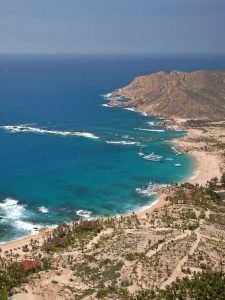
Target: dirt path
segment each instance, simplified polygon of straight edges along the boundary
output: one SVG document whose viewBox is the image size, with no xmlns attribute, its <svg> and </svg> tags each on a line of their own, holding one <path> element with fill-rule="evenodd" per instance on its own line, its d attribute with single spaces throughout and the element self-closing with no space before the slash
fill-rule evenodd
<svg viewBox="0 0 225 300">
<path fill-rule="evenodd" d="M 174 281 L 175 281 L 177 277 L 181 278 L 183 275 L 183 273 L 181 269 L 183 265 L 188 259 L 188 255 L 193 255 L 193 254 L 197 247 L 201 239 L 201 235 L 199 232 L 199 227 L 195 232 L 195 233 L 197 236 L 196 241 L 192 244 L 191 248 L 187 254 L 181 259 L 175 268 L 171 276 L 164 282 L 162 284 L 160 287 L 160 288 L 164 288 L 168 285 L 169 285 Z"/>
<path fill-rule="evenodd" d="M 157 249 L 158 250 L 148 250 L 150 251 L 146 252 L 146 256 L 149 257 L 153 256 L 155 254 L 160 251 L 165 244 L 171 242 L 171 241 L 175 241 L 181 239 L 182 239 L 188 236 L 188 233 L 183 233 L 179 235 L 170 239 L 168 239 L 164 242 L 159 245 Z"/>
<path fill-rule="evenodd" d="M 112 228 L 107 228 L 109 229 L 104 230 L 101 232 L 96 236 L 86 245 L 85 249 L 87 249 L 88 250 L 93 248 L 93 245 L 97 243 L 102 236 L 110 234 L 114 231 L 113 230 Z"/>
</svg>

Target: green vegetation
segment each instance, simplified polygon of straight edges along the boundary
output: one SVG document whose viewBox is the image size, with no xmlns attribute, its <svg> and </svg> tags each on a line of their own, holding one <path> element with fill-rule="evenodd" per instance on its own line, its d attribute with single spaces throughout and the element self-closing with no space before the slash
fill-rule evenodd
<svg viewBox="0 0 225 300">
<path fill-rule="evenodd" d="M 164 290 L 160 290 L 155 292 L 151 291 L 143 291 L 139 292 L 136 296 L 131 297 L 130 299 L 137 300 L 174 300 L 172 299 L 186 300 L 190 299 L 197 300 L 204 300 L 208 299 L 219 300 L 224 300 L 225 290 L 225 274 L 221 273 L 205 272 L 203 273 L 197 273 L 190 279 L 186 277 L 182 279 L 178 279 L 169 286 Z"/>
<path fill-rule="evenodd" d="M 17 262 L 13 262 L 11 263 L 5 260 L 1 260 L 0 279 L 0 299 L 3 300 L 8 299 L 8 297 L 12 288 L 16 287 L 26 282 L 27 280 L 27 274 L 24 270 L 21 264 Z"/>
<path fill-rule="evenodd" d="M 118 277 L 120 277 L 120 271 L 124 264 L 122 261 L 113 261 L 109 259 L 105 259 L 98 264 L 93 265 L 91 262 L 90 266 L 87 261 L 83 261 L 82 263 L 76 264 L 71 268 L 75 271 L 74 274 L 75 276 L 79 276 L 84 282 L 88 283 L 92 282 L 94 286 L 98 285 L 99 287 L 103 286 L 104 287 L 106 282 L 110 282 L 113 286 L 114 285 Z"/>
<path fill-rule="evenodd" d="M 72 226 L 65 224 L 60 225 L 51 232 L 47 236 L 42 246 L 42 250 L 46 252 L 62 252 L 70 247 L 79 247 L 83 251 L 86 243 L 88 242 L 102 230 L 103 228 L 102 222 L 99 220 L 94 221 L 83 221 L 79 223 L 73 223 Z"/>
<path fill-rule="evenodd" d="M 201 127 L 205 126 L 203 127 L 209 126 L 211 125 L 211 121 L 206 119 L 204 120 L 198 119 L 195 119 L 191 120 L 187 120 L 185 123 L 185 125 L 192 127 Z"/>
<path fill-rule="evenodd" d="M 17 261 L 18 257 L 18 255 L 13 253 L 11 250 L 9 253 L 5 253 L 5 256 L 0 256 L 0 300 L 6 300 L 12 293 L 13 288 L 18 287 L 27 282 L 30 276 L 31 276 L 36 272 L 40 271 L 41 270 L 47 270 L 51 265 L 50 260 L 47 258 L 40 258 L 39 261 L 34 261 L 34 264 L 38 267 L 34 268 L 25 270 L 23 265 L 22 264 L 22 263 Z"/>
<path fill-rule="evenodd" d="M 206 187 L 188 183 L 170 186 L 167 194 L 166 205 L 159 209 L 155 209 L 152 213 L 139 218 L 136 214 L 105 219 L 60 225 L 52 231 L 45 234 L 43 244 L 37 239 L 31 239 L 30 243 L 14 250 L 20 249 L 22 256 L 13 253 L 13 249 L 4 252 L 0 251 L 0 300 L 6 300 L 14 293 L 18 292 L 28 282 L 41 279 L 42 273 L 49 270 L 58 277 L 52 277 L 51 283 L 60 287 L 61 277 L 67 273 L 67 282 L 63 289 L 79 300 L 91 294 L 96 299 L 115 299 L 128 300 L 195 299 L 225 299 L 220 297 L 220 293 L 224 293 L 224 273 L 212 273 L 216 271 L 224 271 L 224 224 L 225 206 L 223 194 L 223 190 L 225 183 L 225 172 L 221 179 L 213 178 Z M 177 263 L 186 254 L 188 258 L 181 269 L 182 273 L 192 276 L 173 283 L 164 290 L 159 290 L 160 284 L 169 278 Z M 133 295 L 129 293 L 129 286 L 136 286 L 140 291 Z M 199 243 L 192 254 L 190 254 L 191 247 L 195 241 Z M 76 280 L 83 283 L 83 287 L 77 288 Z M 203 274 L 195 273 L 196 268 L 205 272 Z"/>
<path fill-rule="evenodd" d="M 209 216 L 209 222 L 218 224 L 223 225 L 225 225 L 225 220 L 224 215 L 219 214 L 215 214 L 211 213 Z"/>
<path fill-rule="evenodd" d="M 220 118 L 217 122 L 216 120 L 214 121 L 207 119 L 190 119 L 192 120 L 188 120 L 184 123 L 186 126 L 193 127 L 211 127 L 209 126 L 218 127 L 222 127 L 222 129 L 225 125 L 225 123 L 224 122 L 220 122 Z"/>
<path fill-rule="evenodd" d="M 102 289 L 98 290 L 97 295 L 97 299 L 105 299 L 105 297 L 110 296 L 111 299 L 117 299 L 126 300 L 131 299 L 130 296 L 130 295 L 126 288 L 116 288 L 112 286 L 109 286 L 109 287 Z"/>
<path fill-rule="evenodd" d="M 207 186 L 211 189 L 216 190 L 224 189 L 225 187 L 225 172 L 224 172 L 221 177 L 220 180 L 216 177 L 214 177 L 210 180 L 207 182 Z M 225 144 L 224 145 L 225 147 Z"/>
<path fill-rule="evenodd" d="M 125 259 L 129 261 L 140 260 L 142 260 L 146 258 L 146 256 L 144 252 L 130 252 L 132 253 L 128 253 L 125 255 Z"/>
<path fill-rule="evenodd" d="M 172 204 L 184 204 L 193 205 L 194 207 L 198 207 L 206 209 L 211 209 L 217 205 L 219 204 L 223 206 L 223 202 L 220 198 L 219 194 L 209 187 L 206 188 L 198 185 L 198 184 L 194 185 L 190 183 L 184 183 L 177 187 L 173 195 L 169 197 L 169 201 L 170 200 Z"/>
<path fill-rule="evenodd" d="M 214 148 L 215 147 L 219 150 L 225 150 L 225 143 L 220 142 L 216 142 L 218 143 L 214 144 Z"/>
</svg>

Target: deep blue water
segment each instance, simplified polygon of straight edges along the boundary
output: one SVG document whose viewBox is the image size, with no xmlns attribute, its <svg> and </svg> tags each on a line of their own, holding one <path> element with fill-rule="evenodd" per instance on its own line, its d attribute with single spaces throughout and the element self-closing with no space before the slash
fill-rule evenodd
<svg viewBox="0 0 225 300">
<path fill-rule="evenodd" d="M 128 84 L 135 76 L 162 70 L 168 71 L 173 70 L 224 69 L 225 65 L 224 57 L 185 57 L 91 56 L 50 57 L 0 56 L 0 220 L 0 241 L 4 241 L 32 233 L 35 226 L 51 225 L 74 218 L 79 218 L 76 213 L 79 209 L 91 211 L 93 216 L 113 215 L 140 208 L 151 203 L 155 197 L 137 193 L 136 188 L 150 191 L 152 184 L 165 184 L 183 180 L 193 172 L 192 160 L 186 155 L 176 155 L 171 148 L 170 140 L 185 133 L 150 125 L 146 122 L 159 122 L 155 117 L 145 117 L 140 114 L 122 109 L 101 106 L 108 101 L 102 95 Z M 148 161 L 139 156 L 140 147 L 136 144 L 125 145 L 121 144 L 109 144 L 105 141 L 116 141 L 135 142 L 143 145 L 142 151 L 146 154 L 153 152 L 164 157 L 163 162 Z M 12 133 L 3 126 L 14 125 L 25 125 L 30 127 L 52 131 L 56 134 L 42 134 L 34 132 L 22 132 Z M 58 131 L 62 133 L 71 131 L 91 133 L 100 138 L 96 139 L 80 136 L 62 136 Z M 166 131 L 142 131 L 134 128 L 164 130 Z M 174 166 L 175 162 L 182 164 L 180 168 Z"/>
</svg>

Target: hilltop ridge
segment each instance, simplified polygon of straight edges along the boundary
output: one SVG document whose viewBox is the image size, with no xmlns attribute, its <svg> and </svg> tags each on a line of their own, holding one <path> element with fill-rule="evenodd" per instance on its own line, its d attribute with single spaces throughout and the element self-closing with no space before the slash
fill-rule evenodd
<svg viewBox="0 0 225 300">
<path fill-rule="evenodd" d="M 223 119 L 225 116 L 225 71 L 213 71 L 201 70 L 203 71 L 187 72 L 173 71 L 169 73 L 162 71 L 148 75 L 136 77 L 130 84 L 113 94 L 113 98 L 118 97 L 128 98 L 130 100 L 125 105 L 136 108 L 138 110 L 154 115 L 159 115 L 167 117 L 190 119 Z M 114 106 L 121 105 L 120 101 L 111 100 L 110 104 Z"/>
</svg>

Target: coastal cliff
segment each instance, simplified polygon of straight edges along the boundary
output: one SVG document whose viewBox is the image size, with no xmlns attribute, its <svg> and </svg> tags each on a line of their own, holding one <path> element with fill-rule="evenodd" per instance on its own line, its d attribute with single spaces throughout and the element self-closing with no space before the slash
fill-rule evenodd
<svg viewBox="0 0 225 300">
<path fill-rule="evenodd" d="M 225 72 L 217 71 L 207 71 L 185 72 L 173 71 L 168 73 L 162 71 L 144 76 L 137 77 L 127 86 L 117 92 L 112 94 L 113 100 L 109 103 L 113 106 L 121 105 L 121 101 L 115 101 L 116 97 L 128 98 L 129 100 L 125 104 L 138 110 L 153 115 L 159 115 L 167 117 L 190 119 L 209 119 L 213 120 L 218 119 L 223 119 L 225 116 Z"/>
</svg>

